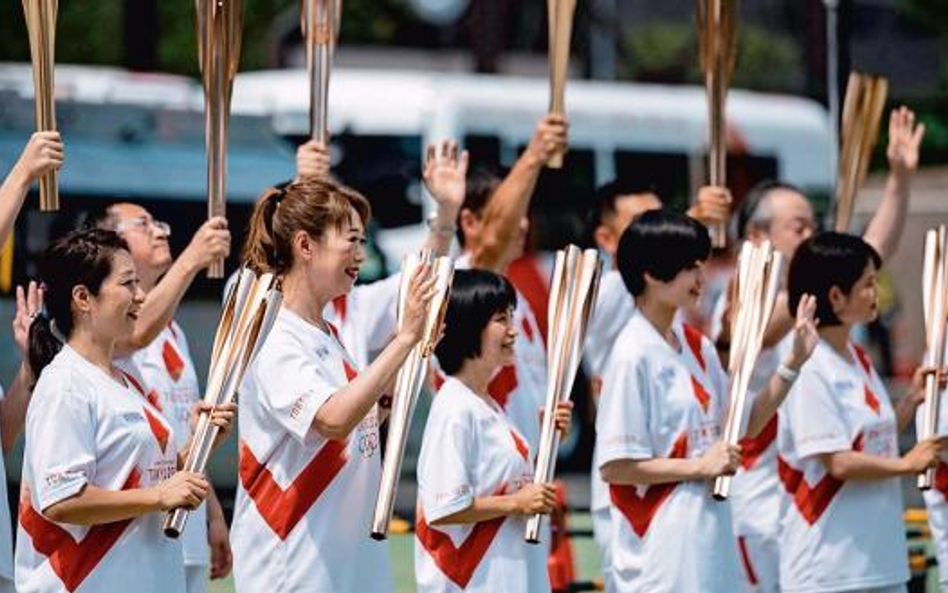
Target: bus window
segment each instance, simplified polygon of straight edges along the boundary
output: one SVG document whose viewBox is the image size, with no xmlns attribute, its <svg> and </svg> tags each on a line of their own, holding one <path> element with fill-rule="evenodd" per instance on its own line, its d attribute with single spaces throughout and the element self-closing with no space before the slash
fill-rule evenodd
<svg viewBox="0 0 948 593">
<path fill-rule="evenodd" d="M 684 210 L 690 200 L 691 193 L 688 155 L 684 153 L 655 152 L 616 150 L 614 157 L 616 176 L 623 184 L 633 187 L 652 187 L 667 207 L 678 210 Z"/>
</svg>

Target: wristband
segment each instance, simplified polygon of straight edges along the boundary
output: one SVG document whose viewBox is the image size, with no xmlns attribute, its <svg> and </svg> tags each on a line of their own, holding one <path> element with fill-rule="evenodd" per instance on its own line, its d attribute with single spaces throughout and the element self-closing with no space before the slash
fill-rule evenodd
<svg viewBox="0 0 948 593">
<path fill-rule="evenodd" d="M 778 367 L 776 371 L 777 375 L 783 379 L 789 384 L 791 384 L 796 380 L 799 375 L 799 370 L 795 370 L 791 368 L 784 363 L 781 363 Z"/>
</svg>

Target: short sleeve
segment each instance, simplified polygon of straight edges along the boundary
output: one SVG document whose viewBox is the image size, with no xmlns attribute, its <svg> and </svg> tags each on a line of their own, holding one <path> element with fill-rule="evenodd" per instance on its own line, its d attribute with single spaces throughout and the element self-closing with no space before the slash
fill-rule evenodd
<svg viewBox="0 0 948 593">
<path fill-rule="evenodd" d="M 28 465 L 33 481 L 32 487 L 41 512 L 56 503 L 76 495 L 96 476 L 96 441 L 97 417 L 92 403 L 68 388 L 60 390 L 49 383 L 38 385 L 29 409 L 26 430 L 26 442 L 25 461 Z"/>
<path fill-rule="evenodd" d="M 260 406 L 298 441 L 305 444 L 312 438 L 311 427 L 319 409 L 341 386 L 336 384 L 328 372 L 307 355 L 303 345 L 294 343 L 291 339 L 267 342 L 255 362 L 253 371 Z"/>
<path fill-rule="evenodd" d="M 803 458 L 821 454 L 848 450 L 852 448 L 849 430 L 842 415 L 842 410 L 834 400 L 834 394 L 830 385 L 814 366 L 805 365 L 787 397 L 784 406 L 786 412 L 781 411 L 781 422 L 785 417 L 791 431 L 792 445 L 798 457 Z"/>
<path fill-rule="evenodd" d="M 453 414 L 449 417 L 439 414 L 430 414 L 426 427 L 418 467 L 419 497 L 427 522 L 433 522 L 468 508 L 474 501 L 474 482 L 470 473 L 477 460 L 473 418 L 468 414 Z"/>
<path fill-rule="evenodd" d="M 607 366 L 603 379 L 603 389 L 597 414 L 597 467 L 601 468 L 608 462 L 623 459 L 649 459 L 655 457 L 649 432 L 650 404 L 650 383 L 644 359 L 631 360 L 626 356 L 613 356 Z"/>
</svg>

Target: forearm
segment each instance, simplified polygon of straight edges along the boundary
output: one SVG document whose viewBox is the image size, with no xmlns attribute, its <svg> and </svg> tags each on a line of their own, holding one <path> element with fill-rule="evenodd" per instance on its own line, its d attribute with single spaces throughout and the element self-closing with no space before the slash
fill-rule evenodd
<svg viewBox="0 0 948 593">
<path fill-rule="evenodd" d="M 508 175 L 498 187 L 482 212 L 482 235 L 478 245 L 471 253 L 472 268 L 489 269 L 502 273 L 501 267 L 505 265 L 504 257 L 513 242 L 519 240 L 521 220 L 527 215 L 531 198 L 544 163 L 537 161 L 528 151 L 521 157 Z"/>
<path fill-rule="evenodd" d="M 224 513 L 222 505 L 216 494 L 216 491 L 212 483 L 208 491 L 208 497 L 206 500 L 208 522 L 220 521 L 226 523 L 226 519 Z"/>
<path fill-rule="evenodd" d="M 347 385 L 336 392 L 319 408 L 313 422 L 313 429 L 329 439 L 345 439 L 365 417 L 385 392 L 388 385 L 392 384 L 400 368 L 410 352 L 413 346 L 397 336 L 392 341 L 369 366 Z"/>
<path fill-rule="evenodd" d="M 896 458 L 882 457 L 857 451 L 842 451 L 821 455 L 821 458 L 828 472 L 835 478 L 841 480 L 874 480 L 898 477 L 911 474 L 912 470 L 903 458 Z"/>
<path fill-rule="evenodd" d="M 609 462 L 600 468 L 601 476 L 606 483 L 617 485 L 650 485 L 700 480 L 710 478 L 701 471 L 697 460 L 687 459 L 654 458 L 646 460 L 633 460 L 623 459 Z"/>
<path fill-rule="evenodd" d="M 910 192 L 910 173 L 890 171 L 885 187 L 883 199 L 865 231 L 864 240 L 876 249 L 884 261 L 888 261 L 898 247 L 904 227 Z"/>
<path fill-rule="evenodd" d="M 13 229 L 15 221 L 21 209 L 30 187 L 31 181 L 28 176 L 20 167 L 15 165 L 3 182 L 0 186 L 0 247 L 4 244 Z"/>
<path fill-rule="evenodd" d="M 448 256 L 454 239 L 457 226 L 457 212 L 447 211 L 439 208 L 436 215 L 431 222 L 425 244 L 425 248 L 432 251 L 437 256 Z"/>
<path fill-rule="evenodd" d="M 150 344 L 171 321 L 185 293 L 196 276 L 199 269 L 180 257 L 153 289 L 149 291 L 142 306 L 132 335 L 116 343 L 115 352 L 116 356 L 128 355 Z"/>
<path fill-rule="evenodd" d="M 157 490 L 148 488 L 117 491 L 106 490 L 87 485 L 78 495 L 51 505 L 42 513 L 54 522 L 78 525 L 96 525 L 136 518 L 143 515 L 161 511 Z"/>
<path fill-rule="evenodd" d="M 909 392 L 898 401 L 895 406 L 897 421 L 898 431 L 901 432 L 907 429 L 915 419 L 916 413 L 918 407 L 917 400 L 913 393 Z"/>
<path fill-rule="evenodd" d="M 434 525 L 471 524 L 492 520 L 501 517 L 511 516 L 518 513 L 515 495 L 499 495 L 498 496 L 476 497 L 470 506 L 465 509 L 433 522 Z"/>
<path fill-rule="evenodd" d="M 0 433 L 2 433 L 2 449 L 4 454 L 9 452 L 14 446 L 18 437 L 24 426 L 25 418 L 31 395 L 32 377 L 25 364 L 21 364 L 16 376 L 8 388 L 3 398 L 0 402 Z"/>
<path fill-rule="evenodd" d="M 746 436 L 752 438 L 756 437 L 767 425 L 785 399 L 790 390 L 792 384 L 776 373 L 770 379 L 764 389 L 755 397 L 747 423 Z"/>
</svg>

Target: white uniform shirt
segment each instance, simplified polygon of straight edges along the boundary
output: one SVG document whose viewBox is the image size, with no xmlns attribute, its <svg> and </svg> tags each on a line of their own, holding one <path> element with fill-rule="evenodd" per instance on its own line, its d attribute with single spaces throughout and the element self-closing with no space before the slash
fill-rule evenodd
<svg viewBox="0 0 948 593">
<path fill-rule="evenodd" d="M 926 506 L 938 563 L 940 567 L 948 566 L 948 453 L 942 453 L 941 458 L 936 468 L 935 479 L 931 489 L 923 492 L 923 496 Z M 936 435 L 948 435 L 948 405 L 944 402 L 948 401 L 948 391 L 942 392 Z M 916 418 L 916 434 L 921 438 L 923 431 L 924 404 L 917 409 Z M 941 570 L 938 575 L 943 591 L 948 583 L 948 570 Z"/>
<path fill-rule="evenodd" d="M 584 358 L 591 381 L 595 396 L 600 395 L 603 375 L 610 354 L 620 332 L 632 315 L 634 308 L 634 298 L 628 291 L 618 271 L 611 270 L 604 273 L 600 285 L 593 316 L 590 323 L 584 348 Z M 610 506 L 608 487 L 599 474 L 599 469 L 593 464 L 591 475 L 591 511 L 605 510 Z"/>
<path fill-rule="evenodd" d="M 369 284 L 355 286 L 350 292 L 333 300 L 324 311 L 324 318 L 338 328 L 340 338 L 346 349 L 359 368 L 366 368 L 373 357 L 387 345 L 397 330 L 397 313 L 400 278 L 400 272 L 386 278 Z"/>
<path fill-rule="evenodd" d="M 176 455 L 172 430 L 159 411 L 131 386 L 125 387 L 66 345 L 40 376 L 28 410 L 16 562 L 16 587 L 20 593 L 61 592 L 110 592 L 125 586 L 144 593 L 184 592 L 185 584 L 180 542 L 165 537 L 161 528 L 165 513 L 152 513 L 133 519 L 88 527 L 50 522 L 41 513 L 50 506 L 77 494 L 86 484 L 108 490 L 152 487 L 176 472 Z"/>
<path fill-rule="evenodd" d="M 416 524 L 415 567 L 419 593 L 475 592 L 490 593 L 542 593 L 550 591 L 545 558 L 530 551 L 536 547 L 524 542 L 525 518 L 508 516 L 474 524 L 435 526 L 429 524 L 466 508 L 477 498 L 512 493 L 533 480 L 530 450 L 524 439 L 499 406 L 478 396 L 457 379 L 448 378 L 434 398 L 427 422 L 418 465 L 419 510 Z"/>
<path fill-rule="evenodd" d="M 381 473 L 377 407 L 370 412 L 345 442 L 327 439 L 310 428 L 319 408 L 338 390 L 356 376 L 355 365 L 338 340 L 283 307 L 241 390 L 239 480 L 231 540 L 234 556 L 235 584 L 238 592 L 323 593 L 358 591 L 385 593 L 392 590 L 387 544 L 367 537 Z"/>
<path fill-rule="evenodd" d="M 172 424 L 176 437 L 175 448 L 180 450 L 187 444 L 191 431 L 190 416 L 193 406 L 202 399 L 197 375 L 190 354 L 187 340 L 183 331 L 175 321 L 168 325 L 150 344 L 134 353 L 131 357 L 116 363 L 123 369 L 129 360 L 144 382 L 144 387 L 150 402 L 161 410 L 168 421 Z M 210 561 L 207 534 L 207 505 L 202 503 L 189 517 L 185 530 L 181 537 L 185 566 L 208 566 Z"/>
<path fill-rule="evenodd" d="M 696 330 L 676 322 L 673 326 L 682 351 L 676 352 L 641 313 L 635 312 L 617 339 L 605 373 L 597 421 L 597 467 L 602 468 L 607 462 L 624 459 L 699 458 L 719 439 L 726 411 L 727 379 L 711 343 Z M 729 504 L 712 500 L 708 481 L 692 481 L 648 486 L 610 486 L 612 535 L 612 578 L 618 593 L 645 591 L 652 593 L 692 591 L 732 593 L 741 580 Z"/>
<path fill-rule="evenodd" d="M 786 593 L 810 593 L 864 589 L 900 584 L 908 581 L 907 550 L 902 518 L 903 506 L 899 478 L 842 482 L 828 474 L 818 455 L 853 450 L 884 457 L 897 457 L 897 421 L 884 385 L 872 367 L 869 357 L 855 346 L 849 346 L 853 362 L 847 361 L 821 340 L 793 386 L 781 409 L 778 440 L 778 471 L 786 493 L 780 540 L 780 589 Z"/>
</svg>

